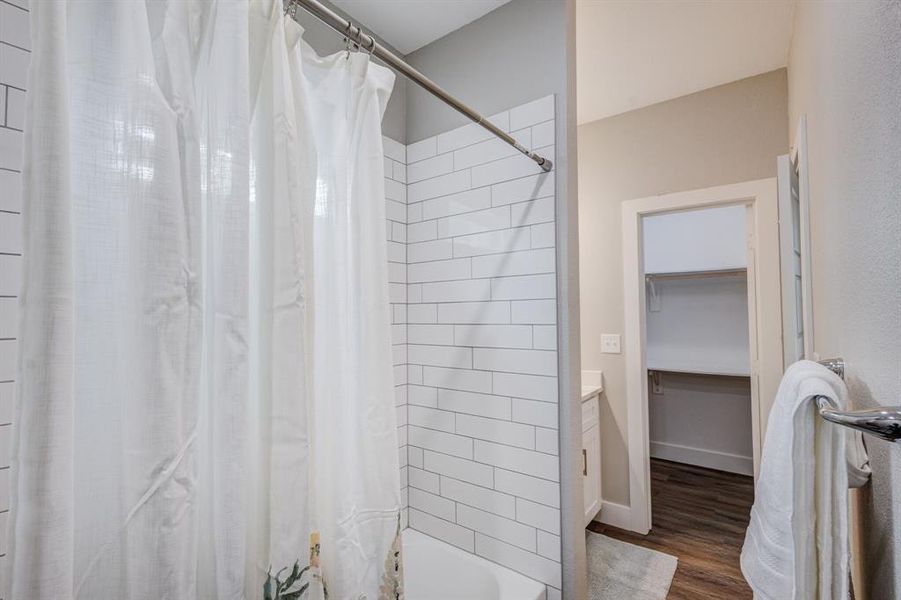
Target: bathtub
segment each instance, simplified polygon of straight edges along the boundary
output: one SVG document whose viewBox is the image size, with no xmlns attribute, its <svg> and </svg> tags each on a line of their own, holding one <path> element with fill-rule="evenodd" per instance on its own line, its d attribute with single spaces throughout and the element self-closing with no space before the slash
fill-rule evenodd
<svg viewBox="0 0 901 600">
<path fill-rule="evenodd" d="M 546 589 L 544 585 L 506 568 L 461 550 L 446 543 L 411 529 L 405 529 L 403 533 L 403 558 L 405 598 L 409 600 L 546 600 Z"/>
</svg>

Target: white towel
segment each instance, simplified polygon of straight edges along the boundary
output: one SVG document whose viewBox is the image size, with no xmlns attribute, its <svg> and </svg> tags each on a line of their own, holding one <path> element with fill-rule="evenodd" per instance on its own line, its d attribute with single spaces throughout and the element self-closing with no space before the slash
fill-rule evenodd
<svg viewBox="0 0 901 600">
<path fill-rule="evenodd" d="M 841 379 L 825 367 L 811 361 L 799 361 L 786 370 L 770 414 L 750 522 L 741 556 L 742 572 L 754 592 L 754 600 L 846 600 L 849 596 L 848 508 L 847 435 L 844 428 L 827 422 L 818 415 L 815 395 L 828 396 L 839 409 L 847 409 L 847 391 Z"/>
<path fill-rule="evenodd" d="M 866 484 L 869 480 L 872 472 L 869 462 L 868 454 L 863 439 L 863 433 L 846 427 L 847 437 L 847 461 L 848 483 L 848 488 L 859 488 Z"/>
</svg>

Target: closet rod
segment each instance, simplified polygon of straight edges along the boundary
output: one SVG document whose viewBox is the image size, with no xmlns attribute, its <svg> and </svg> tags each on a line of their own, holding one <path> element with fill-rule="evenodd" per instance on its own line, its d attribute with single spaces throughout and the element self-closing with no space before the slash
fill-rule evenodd
<svg viewBox="0 0 901 600">
<path fill-rule="evenodd" d="M 393 69 L 425 89 L 433 95 L 493 134 L 535 162 L 545 173 L 552 169 L 552 161 L 537 154 L 524 147 L 510 135 L 496 126 L 479 113 L 461 101 L 452 96 L 441 87 L 388 50 L 376 42 L 373 36 L 366 33 L 358 26 L 347 20 L 317 0 L 287 0 L 285 8 L 286 13 L 296 20 L 296 8 L 300 7 L 343 36 L 352 44 L 362 50 L 380 59 Z"/>
<path fill-rule="evenodd" d="M 747 268 L 736 268 L 732 269 L 707 270 L 693 271 L 671 272 L 646 273 L 645 277 L 647 281 L 658 279 L 689 279 L 709 278 L 740 275 L 745 276 L 747 272 Z"/>
</svg>

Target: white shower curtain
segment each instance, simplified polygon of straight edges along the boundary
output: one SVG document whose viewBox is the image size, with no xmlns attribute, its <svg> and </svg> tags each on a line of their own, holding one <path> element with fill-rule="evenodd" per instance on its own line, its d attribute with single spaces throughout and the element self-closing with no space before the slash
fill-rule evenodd
<svg viewBox="0 0 901 600">
<path fill-rule="evenodd" d="M 33 43 L 24 171 L 25 275 L 21 297 L 19 392 L 12 465 L 8 600 L 262 598 L 270 572 L 312 565 L 301 581 L 312 582 L 304 598 L 321 597 L 323 580 L 331 598 L 397 598 L 401 593 L 396 538 L 400 496 L 390 348 L 380 121 L 394 77 L 359 53 L 320 58 L 299 39 L 301 30 L 282 16 L 279 2 L 174 0 L 140 3 L 78 0 L 32 4 Z"/>
</svg>

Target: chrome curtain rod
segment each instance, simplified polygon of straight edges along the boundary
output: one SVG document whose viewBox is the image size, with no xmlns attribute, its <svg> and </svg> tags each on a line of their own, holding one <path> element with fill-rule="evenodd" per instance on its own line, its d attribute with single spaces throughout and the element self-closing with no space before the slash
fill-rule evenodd
<svg viewBox="0 0 901 600">
<path fill-rule="evenodd" d="M 545 172 L 551 171 L 552 161 L 537 154 L 524 147 L 511 136 L 489 121 L 482 115 L 451 95 L 430 79 L 385 48 L 377 43 L 373 37 L 317 0 L 287 0 L 285 7 L 286 12 L 295 19 L 296 7 L 302 8 L 344 37 L 352 44 L 362 50 L 380 59 L 394 70 L 400 73 L 479 125 L 498 137 L 535 162 Z"/>
</svg>

